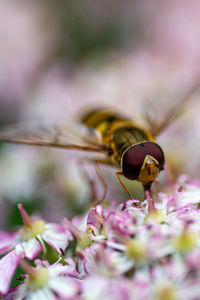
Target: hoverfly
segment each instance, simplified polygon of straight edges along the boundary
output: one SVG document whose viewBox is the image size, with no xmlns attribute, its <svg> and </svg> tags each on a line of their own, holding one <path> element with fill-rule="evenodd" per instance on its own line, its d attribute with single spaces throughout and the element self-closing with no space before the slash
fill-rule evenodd
<svg viewBox="0 0 200 300">
<path fill-rule="evenodd" d="M 146 118 L 150 129 L 143 129 L 138 126 L 128 118 L 110 109 L 95 109 L 83 114 L 80 120 L 82 133 L 78 136 L 76 141 L 73 140 L 75 134 L 67 128 L 55 125 L 44 125 L 31 128 L 26 128 L 18 126 L 0 131 L 0 142 L 5 142 L 39 146 L 44 146 L 68 149 L 87 151 L 104 154 L 104 159 L 92 159 L 95 164 L 97 173 L 104 187 L 104 192 L 101 201 L 105 198 L 107 186 L 98 166 L 100 164 L 104 164 L 116 167 L 122 170 L 115 173 L 122 186 L 131 198 L 132 197 L 130 193 L 120 177 L 123 176 L 131 180 L 136 180 L 141 182 L 145 191 L 149 191 L 153 182 L 154 182 L 160 171 L 164 170 L 165 160 L 164 152 L 161 147 L 155 142 L 155 138 L 183 111 L 179 108 L 183 106 L 199 87 L 199 81 L 198 84 L 194 84 L 178 103 L 178 107 L 172 107 L 166 115 L 164 119 L 161 123 L 155 121 L 150 115 L 146 114 Z"/>
</svg>

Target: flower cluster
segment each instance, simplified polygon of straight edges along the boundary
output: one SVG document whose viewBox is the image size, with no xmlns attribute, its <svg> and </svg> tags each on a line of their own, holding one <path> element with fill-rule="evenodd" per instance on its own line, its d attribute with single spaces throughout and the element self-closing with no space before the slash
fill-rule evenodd
<svg viewBox="0 0 200 300">
<path fill-rule="evenodd" d="M 139 299 L 143 300 L 156 299 L 161 300 L 200 299 L 200 197 L 200 182 L 187 180 L 183 177 L 175 188 L 174 194 L 169 196 L 162 193 L 153 196 L 153 200 L 147 192 L 146 199 L 142 202 L 135 200 L 129 200 L 120 205 L 112 205 L 108 208 L 98 205 L 92 208 L 86 216 L 77 216 L 71 221 L 66 217 L 62 225 L 46 223 L 42 220 L 33 220 L 27 213 L 22 205 L 18 205 L 24 225 L 17 232 L 10 234 L 1 231 L 0 252 L 3 256 L 0 261 L 0 291 L 3 299 L 63 299 L 96 300 L 103 299 L 120 300 Z M 11 281 L 19 264 L 23 271 L 18 286 L 10 288 Z"/>
</svg>

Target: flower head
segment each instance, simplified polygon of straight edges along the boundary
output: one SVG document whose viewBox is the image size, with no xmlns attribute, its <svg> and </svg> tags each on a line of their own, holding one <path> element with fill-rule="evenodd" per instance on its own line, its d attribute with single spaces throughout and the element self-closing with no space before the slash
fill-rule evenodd
<svg viewBox="0 0 200 300">
<path fill-rule="evenodd" d="M 146 198 L 142 203 L 137 200 L 128 200 L 124 205 L 116 205 L 107 209 L 100 205 L 91 208 L 87 215 L 75 217 L 72 221 L 65 217 L 65 226 L 48 224 L 41 220 L 34 220 L 28 216 L 23 206 L 19 205 L 24 225 L 17 233 L 11 235 L 1 232 L 3 238 L 1 251 L 11 251 L 0 260 L 0 290 L 3 295 L 7 294 L 9 286 L 17 265 L 20 263 L 25 272 L 23 284 L 8 293 L 8 299 L 21 299 L 25 297 L 30 300 L 35 297 L 43 299 L 61 299 L 98 300 L 103 298 L 111 300 L 138 299 L 144 300 L 155 299 L 161 300 L 198 299 L 199 295 L 200 265 L 199 261 L 200 243 L 200 218 L 198 196 L 200 192 L 200 184 L 183 182 L 179 188 L 175 187 L 175 192 L 169 196 L 160 192 L 153 200 L 147 192 Z M 48 261 L 35 260 L 36 268 L 31 267 L 23 258 L 34 259 L 27 255 L 29 247 L 33 255 L 34 244 L 37 250 L 44 249 L 46 242 L 59 253 L 58 261 L 52 266 Z M 48 260 L 48 254 L 43 251 L 43 255 Z M 68 244 L 73 238 L 73 243 L 66 249 Z M 179 198 L 185 199 L 182 203 Z"/>
<path fill-rule="evenodd" d="M 71 272 L 70 266 L 57 263 L 53 265 L 49 265 L 48 261 L 43 261 L 37 260 L 35 263 L 37 267 L 33 267 L 21 259 L 20 264 L 26 273 L 24 283 L 18 286 L 18 288 L 10 292 L 8 296 L 12 299 L 39 299 L 43 300 L 54 299 L 76 299 L 80 291 L 81 283 L 76 279 L 69 276 Z"/>
<path fill-rule="evenodd" d="M 19 203 L 18 208 L 21 214 L 24 225 L 16 232 L 12 234 L 8 234 L 1 232 L 2 238 L 0 242 L 0 251 L 2 254 L 8 252 L 0 261 L 0 282 L 6 281 L 6 285 L 0 286 L 0 292 L 5 293 L 7 292 L 11 281 L 19 262 L 21 257 L 25 257 L 29 259 L 35 259 L 42 249 L 45 253 L 46 249 L 45 242 L 55 249 L 59 254 L 66 249 L 70 240 L 72 240 L 72 236 L 70 232 L 63 225 L 50 223 L 46 223 L 42 220 L 34 220 L 28 215 L 23 206 Z M 3 271 L 1 271 L 6 269 L 7 273 Z"/>
</svg>

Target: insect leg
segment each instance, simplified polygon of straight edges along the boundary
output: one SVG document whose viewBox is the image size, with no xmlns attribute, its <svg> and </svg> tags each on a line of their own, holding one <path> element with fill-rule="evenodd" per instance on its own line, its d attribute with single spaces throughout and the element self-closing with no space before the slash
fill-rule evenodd
<svg viewBox="0 0 200 300">
<path fill-rule="evenodd" d="M 98 176 L 102 185 L 103 189 L 103 194 L 100 200 L 99 200 L 94 204 L 96 205 L 102 203 L 104 201 L 107 191 L 107 185 L 105 181 L 103 176 L 99 167 L 99 164 L 110 165 L 110 166 L 114 166 L 112 162 L 108 160 L 104 160 L 96 159 L 97 160 L 93 160 L 94 165 L 95 163 L 95 168 Z"/>
<path fill-rule="evenodd" d="M 175 176 L 173 171 L 172 162 L 168 159 L 170 158 L 166 158 L 166 162 L 168 171 L 168 175 L 171 182 L 175 183 L 176 181 Z"/>
<path fill-rule="evenodd" d="M 97 205 L 103 202 L 105 198 L 107 191 L 107 185 L 105 181 L 101 171 L 99 167 L 99 164 L 101 164 L 113 166 L 112 162 L 108 161 L 110 160 L 92 159 L 87 159 L 83 160 L 80 160 L 81 164 L 86 163 L 90 163 L 94 164 L 97 175 L 100 181 L 103 188 L 103 194 L 101 198 L 99 200 L 96 194 L 96 192 L 93 179 L 90 179 L 88 175 L 86 174 L 88 181 L 90 185 L 92 194 L 92 198 L 96 200 L 94 200 L 94 205 Z"/>
<path fill-rule="evenodd" d="M 123 182 L 120 176 L 124 174 L 123 173 L 118 171 L 118 172 L 115 173 L 120 183 L 126 192 L 127 192 L 131 199 L 133 199 L 132 195 L 131 194 L 128 190 L 124 183 Z"/>
<path fill-rule="evenodd" d="M 107 191 L 107 185 L 104 179 L 100 169 L 99 166 L 100 162 L 102 164 L 107 164 L 106 161 L 96 160 L 94 160 L 94 161 L 96 172 L 102 185 L 103 189 L 103 194 L 100 200 L 99 200 L 94 204 L 96 205 L 102 203 L 104 201 Z"/>
<path fill-rule="evenodd" d="M 89 186 L 90 194 L 90 198 L 93 199 L 97 199 L 95 186 L 94 181 L 94 179 L 92 179 L 88 172 L 84 167 L 84 164 L 87 163 L 88 163 L 88 159 L 81 158 L 81 159 L 78 160 L 78 161 L 81 166 L 80 170 L 83 175 L 86 179 Z"/>
</svg>

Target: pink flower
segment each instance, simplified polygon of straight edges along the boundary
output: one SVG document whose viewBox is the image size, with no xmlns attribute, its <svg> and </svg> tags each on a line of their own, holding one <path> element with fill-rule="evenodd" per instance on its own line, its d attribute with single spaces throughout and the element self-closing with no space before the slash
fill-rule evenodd
<svg viewBox="0 0 200 300">
<path fill-rule="evenodd" d="M 0 291 L 3 295 L 7 293 L 9 289 L 11 281 L 17 267 L 22 253 L 23 253 L 23 249 L 18 245 L 16 248 L 3 257 L 0 261 Z"/>
<path fill-rule="evenodd" d="M 18 236 L 18 233 L 7 233 L 3 231 L 0 231 L 0 254 L 3 254 L 7 252 L 15 246 L 15 242 Z"/>
<path fill-rule="evenodd" d="M 2 286 L 0 284 L 0 292 L 5 293 L 7 292 L 13 275 L 17 267 L 20 257 L 25 257 L 29 259 L 34 259 L 39 253 L 42 249 L 45 253 L 46 249 L 44 241 L 56 250 L 59 254 L 66 249 L 70 240 L 72 240 L 72 235 L 64 226 L 57 224 L 46 223 L 42 220 L 32 220 L 27 213 L 24 208 L 20 203 L 18 206 L 23 220 L 24 226 L 17 232 L 13 234 L 8 234 L 1 232 L 0 251 L 2 254 L 8 252 L 0 261 L 0 282 L 7 282 L 7 284 Z M 5 269 L 7 272 L 1 271 Z"/>
<path fill-rule="evenodd" d="M 103 207 L 99 205 L 96 205 L 98 206 L 92 208 L 89 213 L 87 219 L 87 226 L 89 235 L 92 240 L 97 241 L 102 241 L 105 239 L 104 224 L 104 217 L 105 219 Z"/>
<path fill-rule="evenodd" d="M 122 300 L 141 299 L 139 298 L 134 297 L 134 287 L 131 281 L 128 279 L 124 277 L 107 277 L 104 275 L 99 275 L 95 274 L 95 275 L 85 278 L 82 283 L 82 295 L 81 299 L 86 299 L 99 300 L 103 299 L 110 300 Z"/>
<path fill-rule="evenodd" d="M 42 220 L 34 221 L 27 214 L 23 207 L 19 205 L 24 224 L 20 231 L 12 235 L 1 232 L 2 239 L 0 252 L 11 251 L 0 260 L 0 290 L 3 296 L 8 292 L 10 282 L 19 262 L 26 272 L 24 283 L 12 291 L 4 299 L 32 299 L 36 298 L 47 299 L 56 299 L 73 299 L 80 300 L 91 299 L 98 300 L 103 299 L 137 299 L 141 300 L 158 299 L 199 299 L 199 282 L 200 274 L 199 270 L 200 230 L 200 212 L 198 200 L 200 185 L 195 182 L 186 182 L 177 188 L 171 196 L 161 193 L 155 195 L 153 200 L 147 192 L 146 199 L 142 202 L 135 200 L 128 200 L 125 204 L 111 207 L 107 210 L 100 205 L 91 208 L 88 215 L 74 217 L 72 222 L 65 217 L 66 228 L 60 225 L 45 224 Z M 33 253 L 34 245 L 44 249 L 44 241 L 50 245 L 60 254 L 58 262 L 52 266 L 46 261 L 37 261 L 37 267 L 33 268 L 21 259 L 27 256 L 27 244 Z M 69 251 L 63 252 L 72 238 L 72 234 L 76 238 L 70 246 Z"/>
<path fill-rule="evenodd" d="M 52 223 L 47 223 L 42 220 L 32 220 L 25 210 L 23 205 L 19 204 L 18 207 L 21 214 L 24 225 L 17 233 L 18 234 L 13 235 L 13 240 L 10 239 L 10 245 L 14 246 L 13 245 L 20 242 L 24 251 L 25 258 L 26 257 L 33 260 L 42 249 L 45 251 L 44 241 L 54 248 L 58 253 L 61 253 L 61 250 L 64 251 L 68 245 L 69 241 L 72 240 L 72 236 L 69 230 L 66 229 L 63 225 Z"/>
<path fill-rule="evenodd" d="M 199 277 L 195 276 L 196 275 L 191 276 L 190 271 L 181 256 L 175 255 L 169 260 L 164 264 L 158 264 L 152 268 L 151 274 L 151 278 L 152 282 L 151 288 L 155 298 L 161 299 L 168 294 L 168 299 L 199 299 Z"/>
<path fill-rule="evenodd" d="M 69 276 L 71 273 L 71 266 L 65 265 L 58 263 L 51 265 L 46 261 L 37 260 L 35 263 L 37 268 L 30 267 L 25 261 L 21 261 L 20 263 L 22 267 L 26 272 L 24 283 L 19 286 L 16 290 L 10 292 L 5 299 L 37 299 L 46 300 L 53 299 L 51 300 L 62 299 L 77 299 L 77 297 L 80 292 L 81 282 L 76 279 Z"/>
<path fill-rule="evenodd" d="M 134 220 L 135 221 L 129 213 L 129 212 L 125 210 L 126 211 L 115 211 L 108 214 L 105 221 L 106 232 L 108 237 L 120 235 L 124 236 L 128 236 L 135 233 L 136 228 L 135 224 Z"/>
</svg>

